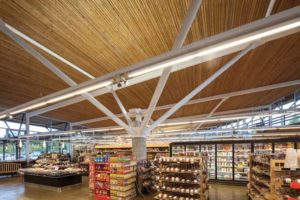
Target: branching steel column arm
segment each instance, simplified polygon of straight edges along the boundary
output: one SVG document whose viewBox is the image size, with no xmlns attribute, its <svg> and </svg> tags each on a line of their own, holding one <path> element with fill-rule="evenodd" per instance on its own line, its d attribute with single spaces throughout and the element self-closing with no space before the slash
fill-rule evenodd
<svg viewBox="0 0 300 200">
<path fill-rule="evenodd" d="M 227 98 L 223 98 L 213 109 L 208 115 L 206 118 L 210 118 L 215 112 L 228 98 L 227 96 Z M 197 128 L 194 128 L 195 131 L 199 129 L 203 124 L 205 122 L 203 122 L 199 123 L 196 127 Z"/>
<path fill-rule="evenodd" d="M 171 66 L 164 69 L 157 85 L 150 103 L 145 116 L 142 122 L 140 129 L 141 133 L 143 131 L 149 122 L 158 102 L 158 101 L 165 86 L 169 76 L 172 70 L 172 66 Z M 188 11 L 188 14 L 184 20 L 184 21 L 179 34 L 176 39 L 172 49 L 173 50 L 180 48 L 183 44 L 195 18 L 200 7 L 202 0 L 193 0 Z"/>
<path fill-rule="evenodd" d="M 206 80 L 202 83 L 185 97 L 180 101 L 176 104 L 162 116 L 151 125 L 147 130 L 146 134 L 148 134 L 160 124 L 163 122 L 191 99 L 197 94 L 201 91 L 208 85 L 221 75 L 224 72 L 240 59 L 242 57 L 257 46 L 257 44 L 252 44 L 237 55 L 227 63 L 223 66 L 216 72 Z"/>
<path fill-rule="evenodd" d="M 73 86 L 77 85 L 77 83 L 64 73 L 47 59 L 44 57 L 38 52 L 26 43 L 14 33 L 5 26 L 4 22 L 0 19 L 1 30 L 7 35 L 21 46 L 29 53 L 43 64 L 54 73 L 68 84 L 71 86 Z M 82 96 L 86 98 L 89 101 L 96 107 L 103 112 L 119 125 L 125 128 L 128 132 L 133 133 L 133 131 L 130 127 L 117 117 L 101 103 L 98 101 L 91 95 L 87 93 L 82 94 Z"/>
<path fill-rule="evenodd" d="M 277 0 L 270 0 L 269 4 L 265 17 L 269 17 L 271 14 L 276 1 Z"/>
<path fill-rule="evenodd" d="M 111 90 L 111 92 L 116 101 L 122 112 L 129 125 L 129 127 L 132 121 L 129 116 L 125 108 L 117 94 L 114 90 Z"/>
</svg>

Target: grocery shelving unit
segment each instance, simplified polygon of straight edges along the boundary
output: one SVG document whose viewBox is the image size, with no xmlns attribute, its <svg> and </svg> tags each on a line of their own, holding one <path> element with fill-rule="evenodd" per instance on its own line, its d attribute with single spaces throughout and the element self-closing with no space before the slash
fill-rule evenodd
<svg viewBox="0 0 300 200">
<path fill-rule="evenodd" d="M 131 156 L 132 154 L 132 152 L 131 145 L 103 145 L 99 146 L 95 146 L 96 151 L 101 154 L 103 155 L 116 156 L 120 155 L 125 156 Z M 157 144 L 147 144 L 147 159 L 153 160 L 157 155 L 162 156 L 168 156 L 170 155 L 169 144 L 167 143 L 161 143 Z"/>
<path fill-rule="evenodd" d="M 110 192 L 110 196 L 112 200 L 129 200 L 136 196 L 136 188 L 135 184 L 136 180 L 136 161 L 132 161 L 132 158 L 112 157 L 110 159 Z"/>
<path fill-rule="evenodd" d="M 294 169 L 284 168 L 284 160 L 280 159 L 276 159 L 273 154 L 257 154 L 250 156 L 250 171 L 249 175 L 250 179 L 248 187 L 248 195 L 251 200 L 261 199 L 270 200 L 283 200 L 287 199 L 292 200 L 296 200 L 296 197 L 300 197 L 300 184 L 295 180 L 300 179 L 300 169 Z M 289 180 L 289 183 L 286 181 Z"/>
<path fill-rule="evenodd" d="M 92 163 L 93 167 L 93 172 L 92 172 L 94 176 L 92 178 L 94 182 L 94 186 L 95 200 L 109 200 L 110 198 L 110 166 L 109 159 L 108 157 L 104 158 L 106 159 L 96 160 L 98 162 L 94 162 Z"/>
<path fill-rule="evenodd" d="M 274 148 L 279 146 L 287 148 L 291 146 L 297 149 L 297 144 L 300 149 L 300 145 L 299 143 L 300 138 L 295 138 L 266 139 L 258 140 L 239 140 L 209 141 L 187 142 L 176 142 L 170 144 L 170 151 L 171 156 L 184 156 L 188 154 L 195 154 L 199 153 L 198 151 L 207 153 L 207 164 L 209 167 L 209 180 L 213 182 L 230 182 L 238 184 L 246 184 L 248 181 L 248 177 L 247 175 L 249 171 L 248 155 L 251 153 L 260 154 L 270 153 L 274 153 L 276 148 Z M 198 146 L 200 148 L 195 148 L 194 146 Z M 194 149 L 194 152 L 191 152 L 191 149 Z M 189 150 L 187 153 L 187 148 Z M 193 148 L 189 147 L 193 146 Z"/>
<path fill-rule="evenodd" d="M 208 200 L 208 187 L 207 160 L 207 156 L 201 156 L 199 157 L 164 157 L 159 159 L 156 177 L 157 185 L 157 189 L 159 192 L 155 197 L 155 199 L 191 199 Z"/>
</svg>

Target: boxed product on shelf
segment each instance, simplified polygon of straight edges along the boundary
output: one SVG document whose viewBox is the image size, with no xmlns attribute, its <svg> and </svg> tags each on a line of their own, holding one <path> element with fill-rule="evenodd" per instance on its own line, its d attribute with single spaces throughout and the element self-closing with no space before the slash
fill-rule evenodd
<svg viewBox="0 0 300 200">
<path fill-rule="evenodd" d="M 110 195 L 111 199 L 122 200 L 132 199 L 136 194 L 135 181 L 136 183 L 136 162 L 133 157 L 111 157 L 110 160 L 110 179 L 111 183 L 110 188 Z"/>
<path fill-rule="evenodd" d="M 93 187 L 95 196 L 95 200 L 110 200 L 110 173 L 110 167 L 109 162 L 110 164 L 110 158 L 107 156 L 96 156 L 95 161 L 91 161 L 90 164 L 90 174 L 92 177 L 90 175 L 90 184 L 92 180 L 94 182 L 94 186 Z"/>
</svg>

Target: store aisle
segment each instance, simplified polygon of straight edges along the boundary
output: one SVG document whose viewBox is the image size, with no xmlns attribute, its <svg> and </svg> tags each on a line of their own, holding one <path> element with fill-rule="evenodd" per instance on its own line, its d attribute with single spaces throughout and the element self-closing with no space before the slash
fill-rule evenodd
<svg viewBox="0 0 300 200">
<path fill-rule="evenodd" d="M 222 185 L 224 184 L 211 184 L 210 187 L 209 200 L 248 200 L 247 191 L 247 187 L 245 186 L 224 185 Z"/>
<path fill-rule="evenodd" d="M 24 187 L 20 177 L 15 177 L 13 178 L 8 178 L 0 179 L 0 199 L 9 200 L 93 200 L 93 195 L 89 191 L 87 184 L 87 179 L 85 176 L 83 179 L 83 185 L 74 187 L 74 188 L 60 192 L 51 191 L 36 187 L 31 186 Z M 228 185 L 212 184 L 210 190 L 210 200 L 247 200 L 247 193 L 246 195 L 247 190 L 245 186 L 232 186 Z M 145 200 L 153 200 L 154 198 L 148 195 Z M 142 198 L 136 198 L 136 200 L 142 200 Z"/>
</svg>

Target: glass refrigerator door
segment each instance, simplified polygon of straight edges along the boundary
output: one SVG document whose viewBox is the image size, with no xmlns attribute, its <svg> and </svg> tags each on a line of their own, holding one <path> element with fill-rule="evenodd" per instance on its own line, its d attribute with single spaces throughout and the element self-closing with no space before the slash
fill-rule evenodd
<svg viewBox="0 0 300 200">
<path fill-rule="evenodd" d="M 172 148 L 172 156 L 176 157 L 177 156 L 185 156 L 185 152 L 186 154 L 185 150 L 185 146 L 183 145 L 173 145 Z"/>
<path fill-rule="evenodd" d="M 297 149 L 300 149 L 300 142 L 297 142 Z"/>
<path fill-rule="evenodd" d="M 294 148 L 294 143 L 292 142 L 278 142 L 280 143 L 275 143 L 275 153 L 285 153 L 286 151 L 286 149 L 290 148 Z"/>
<path fill-rule="evenodd" d="M 254 146 L 254 153 L 257 154 L 272 153 L 272 143 L 255 143 Z"/>
<path fill-rule="evenodd" d="M 201 145 L 201 152 L 203 153 L 207 153 L 207 167 L 209 171 L 209 179 L 213 179 L 217 178 L 215 176 L 215 145 L 213 144 L 209 145 Z"/>
<path fill-rule="evenodd" d="M 193 157 L 198 157 L 200 154 L 200 149 L 199 145 L 186 145 L 186 156 Z"/>
<path fill-rule="evenodd" d="M 247 181 L 248 179 L 249 166 L 248 165 L 248 158 L 251 153 L 251 144 L 234 144 L 234 179 L 238 181 Z"/>
<path fill-rule="evenodd" d="M 218 144 L 217 147 L 217 179 L 230 180 L 234 179 L 233 178 L 233 168 L 232 163 L 233 159 L 232 150 L 232 144 Z"/>
</svg>

